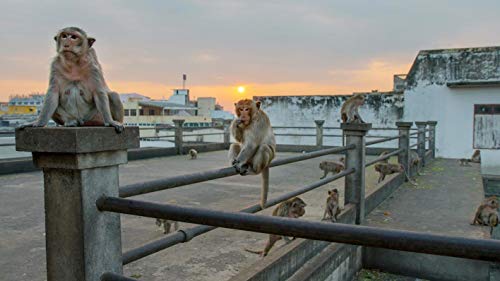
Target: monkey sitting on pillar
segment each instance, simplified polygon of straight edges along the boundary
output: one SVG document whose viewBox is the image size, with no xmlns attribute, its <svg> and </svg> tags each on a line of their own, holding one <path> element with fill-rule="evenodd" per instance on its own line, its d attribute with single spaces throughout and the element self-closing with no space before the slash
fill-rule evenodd
<svg viewBox="0 0 500 281">
<path fill-rule="evenodd" d="M 365 123 L 362 119 L 358 112 L 358 108 L 365 103 L 365 96 L 362 94 L 356 94 L 354 95 L 344 102 L 341 108 L 341 118 L 343 123 Z"/>
<path fill-rule="evenodd" d="M 276 216 L 292 218 L 299 218 L 305 214 L 305 210 L 306 204 L 303 200 L 298 197 L 294 197 L 279 204 L 273 211 L 272 216 Z M 264 250 L 260 251 L 248 249 L 245 250 L 252 253 L 258 254 L 262 257 L 266 256 L 270 250 L 276 242 L 282 239 L 289 243 L 292 239 L 288 238 L 290 237 L 276 235 L 270 233 L 269 238 Z"/>
<path fill-rule="evenodd" d="M 328 195 L 329 195 L 326 201 L 326 205 L 324 215 L 322 220 L 326 220 L 329 219 L 333 222 L 336 222 L 337 220 L 338 215 L 341 213 L 341 209 L 339 203 L 339 196 L 338 191 L 337 189 L 333 189 L 328 191 Z"/>
<path fill-rule="evenodd" d="M 245 99 L 235 103 L 235 112 L 237 117 L 232 123 L 230 129 L 232 134 L 236 141 L 236 143 L 231 144 L 228 156 L 232 165 L 240 175 L 255 174 L 262 174 L 261 203 L 261 208 L 265 209 L 269 187 L 269 166 L 275 155 L 276 145 L 275 137 L 268 116 L 260 108 L 262 102 Z"/>
<path fill-rule="evenodd" d="M 117 132 L 123 131 L 123 121 L 124 111 L 119 95 L 108 88 L 104 78 L 102 69 L 97 59 L 96 52 L 92 47 L 96 39 L 87 36 L 82 29 L 75 27 L 68 27 L 59 31 L 54 38 L 57 44 L 57 55 L 52 61 L 50 69 L 49 85 L 41 111 L 36 121 L 20 126 L 20 128 L 31 127 L 41 127 L 46 126 L 51 117 L 58 124 L 68 127 L 81 126 L 113 126 Z"/>
</svg>

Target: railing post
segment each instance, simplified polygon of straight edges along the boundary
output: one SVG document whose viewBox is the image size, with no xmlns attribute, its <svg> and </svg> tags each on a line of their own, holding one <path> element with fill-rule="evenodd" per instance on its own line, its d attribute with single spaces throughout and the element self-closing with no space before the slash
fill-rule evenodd
<svg viewBox="0 0 500 281">
<path fill-rule="evenodd" d="M 47 281 L 98 281 L 104 272 L 122 274 L 122 257 L 120 215 L 115 213 L 97 211 L 96 200 L 102 196 L 118 196 L 119 186 L 119 165 L 127 162 L 127 149 L 139 147 L 139 127 L 128 127 L 118 135 L 112 127 L 81 127 L 79 128 L 26 128 L 22 130 L 16 130 L 16 151 L 32 151 L 35 166 L 43 169 L 44 181 L 45 228 Z"/>
<path fill-rule="evenodd" d="M 398 127 L 400 139 L 399 137 L 399 149 L 404 149 L 404 151 L 398 154 L 398 163 L 402 164 L 405 169 L 411 177 L 412 170 L 411 172 L 409 168 L 410 166 L 410 158 L 409 135 L 410 129 L 413 123 L 414 122 L 396 122 L 396 126 Z"/>
<path fill-rule="evenodd" d="M 175 144 L 176 152 L 178 155 L 182 155 L 183 153 L 183 130 L 182 126 L 185 120 L 181 119 L 176 119 L 178 120 L 173 120 L 175 127 Z"/>
<path fill-rule="evenodd" d="M 346 137 L 346 145 L 354 144 L 356 149 L 351 149 L 346 152 L 346 169 L 354 168 L 355 172 L 345 177 L 345 197 L 344 204 L 352 203 L 356 205 L 356 224 L 362 224 L 364 220 L 365 214 L 365 154 L 366 147 L 365 144 L 365 136 L 369 129 L 371 129 L 372 124 L 366 123 L 342 123 L 341 128 Z"/>
<path fill-rule="evenodd" d="M 431 151 L 431 157 L 434 158 L 435 158 L 435 150 L 436 133 L 436 129 L 437 121 L 428 121 L 427 123 L 429 127 L 430 131 L 429 132 L 429 148 Z"/>
<path fill-rule="evenodd" d="M 425 136 L 425 131 L 427 123 L 428 122 L 421 122 L 417 121 L 415 123 L 418 129 L 417 140 L 419 144 L 417 146 L 417 153 L 421 160 L 421 163 L 422 167 L 425 166 L 425 149 L 426 145 Z"/>
<path fill-rule="evenodd" d="M 232 121 L 230 120 L 225 120 L 223 124 L 224 128 L 224 140 L 223 140 L 225 148 L 228 149 L 230 146 L 230 126 Z"/>
<path fill-rule="evenodd" d="M 316 145 L 318 149 L 321 149 L 323 146 L 323 125 L 325 121 L 326 120 L 315 120 L 316 128 Z"/>
</svg>

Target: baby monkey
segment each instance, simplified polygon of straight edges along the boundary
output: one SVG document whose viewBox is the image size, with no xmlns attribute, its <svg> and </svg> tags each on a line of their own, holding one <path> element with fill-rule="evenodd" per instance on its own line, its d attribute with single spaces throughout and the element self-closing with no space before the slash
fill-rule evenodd
<svg viewBox="0 0 500 281">
<path fill-rule="evenodd" d="M 329 195 L 326 201 L 326 205 L 324 215 L 322 220 L 326 220 L 329 219 L 333 222 L 336 222 L 337 220 L 338 215 L 341 213 L 341 209 L 339 205 L 339 196 L 338 191 L 337 189 L 333 189 L 328 191 L 328 195 Z"/>
<path fill-rule="evenodd" d="M 486 225 L 491 227 L 490 234 L 492 233 L 494 227 L 498 226 L 499 217 L 498 212 L 499 202 L 496 196 L 491 196 L 483 200 L 483 201 L 478 208 L 474 217 L 473 221 L 470 225 Z"/>
<path fill-rule="evenodd" d="M 194 149 L 190 149 L 188 153 L 190 155 L 190 159 L 193 160 L 193 159 L 197 159 L 198 152 Z"/>
<path fill-rule="evenodd" d="M 305 214 L 305 210 L 306 204 L 303 200 L 298 197 L 295 197 L 290 199 L 279 204 L 273 211 L 272 216 L 276 216 L 292 218 L 299 218 Z M 282 239 L 286 241 L 287 243 L 291 241 L 290 237 L 276 235 L 270 233 L 269 238 L 264 250 L 259 251 L 248 249 L 244 249 L 247 251 L 253 253 L 258 254 L 262 257 L 266 256 L 270 250 L 276 242 Z"/>
<path fill-rule="evenodd" d="M 324 171 L 324 175 L 319 179 L 321 179 L 325 178 L 329 172 L 333 172 L 331 173 L 336 174 L 344 170 L 345 170 L 345 165 L 343 159 L 345 158 L 341 157 L 339 161 L 323 161 L 319 164 L 319 168 Z"/>
</svg>

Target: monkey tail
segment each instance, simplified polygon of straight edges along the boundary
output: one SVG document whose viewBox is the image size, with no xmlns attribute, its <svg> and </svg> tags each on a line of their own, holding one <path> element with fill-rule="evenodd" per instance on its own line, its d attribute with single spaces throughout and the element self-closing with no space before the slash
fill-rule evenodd
<svg viewBox="0 0 500 281">
<path fill-rule="evenodd" d="M 262 170 L 262 181 L 261 198 L 261 202 L 260 204 L 262 209 L 264 209 L 267 202 L 268 193 L 269 189 L 269 167 L 267 167 Z"/>
<path fill-rule="evenodd" d="M 248 252 L 260 255 L 264 252 L 263 251 L 259 251 L 246 248 L 244 250 Z"/>
</svg>

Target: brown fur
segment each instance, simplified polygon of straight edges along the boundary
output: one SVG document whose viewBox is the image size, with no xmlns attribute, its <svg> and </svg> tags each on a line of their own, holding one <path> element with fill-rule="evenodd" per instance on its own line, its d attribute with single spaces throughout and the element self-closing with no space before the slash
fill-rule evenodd
<svg viewBox="0 0 500 281">
<path fill-rule="evenodd" d="M 338 215 L 341 213 L 341 209 L 339 203 L 339 196 L 338 191 L 337 189 L 333 189 L 328 191 L 328 195 L 329 195 L 326 201 L 326 205 L 324 214 L 323 219 L 324 220 L 330 219 L 332 222 L 336 222 L 337 220 Z"/>
<path fill-rule="evenodd" d="M 345 164 L 339 161 L 323 161 L 319 164 L 319 168 L 324 171 L 324 175 L 319 179 L 321 179 L 325 178 L 329 172 L 332 172 L 334 174 L 336 174 L 344 170 L 345 168 Z"/>
<path fill-rule="evenodd" d="M 110 90 L 105 81 L 101 67 L 97 59 L 96 53 L 92 46 L 96 39 L 87 36 L 85 32 L 79 28 L 73 27 L 68 27 L 59 31 L 54 38 L 57 43 L 57 56 L 52 60 L 49 82 L 49 86 L 41 112 L 37 120 L 20 127 L 45 127 L 51 117 L 57 124 L 70 127 L 75 126 L 112 126 L 120 133 L 123 129 L 123 106 L 117 93 Z"/>
<path fill-rule="evenodd" d="M 374 165 L 375 171 L 379 173 L 379 177 L 378 182 L 379 183 L 383 181 L 387 175 L 395 173 L 404 173 L 405 176 L 408 181 L 413 185 L 418 185 L 412 181 L 409 177 L 406 171 L 403 166 L 403 165 L 399 164 L 385 163 L 380 163 L 380 162 Z"/>
<path fill-rule="evenodd" d="M 473 225 L 477 224 L 482 225 L 496 226 L 498 223 L 498 214 L 499 202 L 497 196 L 491 196 L 484 199 L 481 203 L 476 212 L 473 220 L 471 224 Z"/>
<path fill-rule="evenodd" d="M 361 94 L 356 94 L 351 97 L 347 100 L 344 103 L 341 108 L 341 118 L 343 123 L 365 123 L 362 119 L 358 112 L 358 108 L 365 103 L 365 96 Z"/>
<path fill-rule="evenodd" d="M 290 199 L 279 204 L 274 210 L 271 216 L 276 216 L 292 218 L 299 218 L 305 214 L 305 210 L 306 204 L 303 200 L 298 197 L 293 197 L 295 198 Z M 275 243 L 283 238 L 287 242 L 291 242 L 289 241 L 293 240 L 285 236 L 282 236 L 271 234 L 270 233 L 269 238 L 264 250 L 260 251 L 253 250 L 249 249 L 244 249 L 249 252 L 258 254 L 262 256 L 262 257 L 266 256 Z"/>
<path fill-rule="evenodd" d="M 471 157 L 470 162 L 475 163 L 481 163 L 481 159 L 480 150 L 475 150 L 472 156 Z"/>
<path fill-rule="evenodd" d="M 178 223 L 179 222 L 166 219 L 156 219 L 156 224 L 158 227 L 162 227 L 163 224 L 163 233 L 165 234 L 169 234 L 172 224 L 174 227 L 174 231 L 177 231 L 178 229 Z"/>
<path fill-rule="evenodd" d="M 242 175 L 262 173 L 261 208 L 265 208 L 269 186 L 269 166 L 275 155 L 276 144 L 274 134 L 268 117 L 260 108 L 260 101 L 255 102 L 246 98 L 235 103 L 235 110 L 237 117 L 231 124 L 231 132 L 236 141 L 231 146 L 229 152 L 229 158 L 233 167 Z"/>
</svg>

